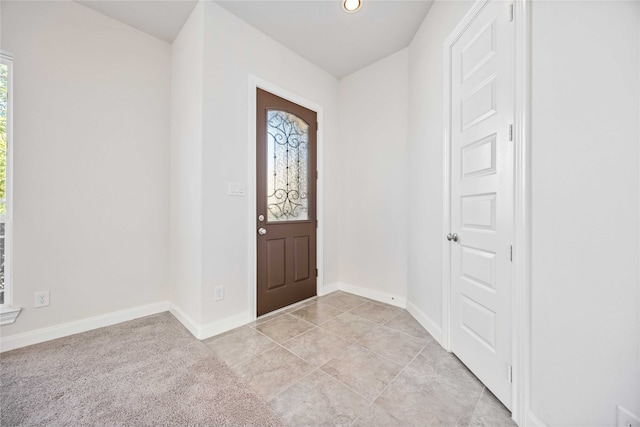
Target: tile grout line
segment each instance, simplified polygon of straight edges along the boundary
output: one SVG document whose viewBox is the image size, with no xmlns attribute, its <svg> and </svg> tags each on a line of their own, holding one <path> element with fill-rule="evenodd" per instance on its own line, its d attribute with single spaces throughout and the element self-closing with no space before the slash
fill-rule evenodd
<svg viewBox="0 0 640 427">
<path fill-rule="evenodd" d="M 381 326 L 384 326 L 395 331 L 397 331 L 411 337 L 420 339 L 420 337 L 416 337 L 416 336 L 401 330 L 388 326 L 386 326 L 390 321 L 401 315 L 403 310 L 408 313 L 409 312 L 405 309 L 401 309 L 400 313 L 399 313 L 390 319 L 384 322 Z M 435 341 L 435 338 L 420 325 L 421 329 L 425 330 L 425 333 L 426 331 L 428 337 L 429 337 Z"/>
<path fill-rule="evenodd" d="M 232 365 L 227 365 L 231 368 L 239 365 L 255 358 L 275 348 L 279 344 L 269 337 L 263 334 L 259 331 L 256 330 L 254 331 L 258 333 L 271 341 L 276 346 L 273 346 L 259 352 L 245 360 L 242 360 Z"/>
<path fill-rule="evenodd" d="M 473 419 L 479 405 L 481 399 L 486 389 L 486 386 L 483 385 L 483 388 L 480 394 L 475 406 L 474 407 L 474 411 L 473 411 L 469 420 L 468 427 L 470 427 L 472 422 L 473 422 Z"/>
<path fill-rule="evenodd" d="M 265 399 L 260 396 L 272 409 L 270 402 L 283 392 L 289 389 L 302 380 L 310 375 L 315 371 L 319 369 L 318 367 L 296 354 L 286 348 L 280 343 L 277 342 L 260 331 L 256 329 L 256 333 L 257 332 L 270 340 L 276 344 L 276 346 L 270 348 L 259 353 L 258 353 L 246 361 L 254 359 L 259 356 L 278 347 L 281 348 L 295 357 L 310 365 L 312 368 L 309 372 L 298 379 L 285 386 L 285 387 L 269 399 Z M 234 375 L 244 384 L 250 387 L 253 391 L 257 393 L 256 391 L 247 384 L 234 372 Z M 298 335 L 299 336 L 318 327 L 314 325 L 314 327 Z M 289 340 L 296 338 L 294 337 Z M 288 342 L 288 340 L 284 342 Z"/>
<path fill-rule="evenodd" d="M 366 402 L 370 402 L 369 401 L 369 399 L 363 396 L 358 392 L 352 388 L 348 385 L 344 383 L 337 378 L 318 367 L 317 370 L 323 374 L 329 377 L 356 395 L 361 398 Z M 356 419 L 358 418 L 360 417 L 356 417 Z"/>
<path fill-rule="evenodd" d="M 383 323 L 384 326 L 392 320 L 401 315 L 403 310 L 406 311 L 406 309 L 402 309 L 402 307 L 399 312 L 395 315 Z"/>
<path fill-rule="evenodd" d="M 423 339 L 423 338 L 412 335 L 404 331 L 387 326 L 384 324 L 380 325 L 381 326 L 382 326 L 393 331 L 395 331 L 412 338 L 417 339 Z M 435 341 L 435 340 L 427 331 L 427 340 L 431 340 Z"/>
<path fill-rule="evenodd" d="M 320 366 L 316 366 L 312 363 L 288 349 L 279 343 L 275 343 L 279 346 L 296 357 L 297 357 L 312 366 L 313 368 L 311 371 L 299 379 L 293 382 L 275 395 L 266 403 L 268 403 L 276 397 L 285 391 L 289 389 L 301 381 L 305 378 L 309 377 L 312 373 L 317 371 L 324 375 L 328 376 L 330 378 L 364 400 L 364 401 L 369 402 L 369 406 L 374 403 L 358 392 L 332 375 L 321 369 L 327 363 L 329 363 L 329 360 Z M 353 422 L 359 418 L 357 415 Z M 356 344 L 346 341 L 351 345 Z M 314 329 L 310 329 L 308 332 Z M 330 333 L 330 331 L 326 331 Z M 336 358 L 332 358 L 332 360 Z M 294 338 L 290 339 L 293 340 Z"/>
<path fill-rule="evenodd" d="M 382 358 L 393 363 L 398 366 L 403 367 L 402 371 L 406 365 L 403 365 L 394 360 L 387 356 L 381 354 L 360 344 L 359 342 L 356 342 L 351 345 L 355 345 L 364 350 L 374 355 Z M 416 354 L 407 364 L 412 362 L 415 357 L 429 344 L 427 343 L 420 347 L 420 349 Z"/>
<path fill-rule="evenodd" d="M 317 324 L 313 324 L 316 326 L 321 326 L 321 325 L 326 323 L 343 314 L 347 312 L 340 312 L 340 313 L 333 316 Z M 303 318 L 298 315 L 294 314 L 296 312 L 292 312 L 288 314 L 290 314 L 302 320 L 304 320 L 308 322 L 309 323 L 313 323 Z M 310 306 L 306 306 L 296 311 L 299 311 L 305 308 L 307 308 Z M 335 307 L 329 306 L 330 308 L 334 308 Z"/>
<path fill-rule="evenodd" d="M 318 367 L 318 370 L 346 388 L 347 389 L 352 392 L 356 395 L 364 400 L 364 401 L 369 403 L 369 406 L 374 403 L 360 393 L 341 381 L 337 378 Z M 358 418 L 360 417 L 356 417 L 356 419 Z"/>
<path fill-rule="evenodd" d="M 315 326 L 297 335 L 290 338 L 282 343 L 279 343 L 260 331 L 254 325 L 252 328 L 262 335 L 268 338 L 286 351 L 292 354 L 307 363 L 315 367 L 315 365 L 292 351 L 286 348 L 283 344 L 298 338 L 303 335 L 317 328 L 319 328 L 349 343 L 349 345 L 355 345 L 359 348 L 383 359 L 391 362 L 399 366 L 402 366 L 392 359 L 375 351 L 361 345 L 360 341 L 367 335 L 374 332 L 382 327 L 395 331 L 412 338 L 421 339 L 399 330 L 385 326 L 385 324 L 399 316 L 403 312 L 400 312 L 382 324 L 377 323 L 352 313 L 351 314 L 374 324 L 375 328 L 368 332 L 363 336 L 355 340 L 348 339 L 340 336 L 326 329 L 320 327 L 320 325 L 315 325 L 290 313 L 285 313 L 305 322 Z M 420 349 L 416 354 L 400 371 L 394 378 L 382 391 L 376 398 L 380 396 L 386 389 L 405 369 L 430 343 L 429 339 Z M 351 311 L 349 310 L 337 315 L 322 324 Z M 360 396 L 365 398 L 357 392 L 341 382 L 339 382 Z M 255 355 L 255 357 L 273 349 L 271 348 Z M 353 309 L 366 303 L 366 301 L 361 304 L 351 309 Z M 266 322 L 267 323 L 276 319 L 272 319 Z M 321 367 L 317 367 L 319 370 Z"/>
<path fill-rule="evenodd" d="M 366 334 L 357 341 L 353 343 L 366 350 L 374 354 L 401 366 L 407 366 L 405 365 L 401 365 L 396 361 L 385 355 L 380 353 L 373 349 L 366 347 L 360 343 L 366 336 L 384 327 L 393 331 L 401 333 L 408 337 L 418 340 L 422 339 L 394 329 L 386 327 L 383 325 L 378 324 L 377 327 Z M 432 340 L 425 338 L 426 342 L 422 345 L 411 360 L 407 364 L 411 363 L 428 345 L 432 343 Z"/>
<path fill-rule="evenodd" d="M 418 337 L 402 330 L 387 326 L 391 322 L 408 311 L 399 307 L 399 312 L 389 318 L 379 322 L 360 315 L 353 311 L 367 304 L 378 305 L 382 307 L 389 305 L 384 303 L 380 303 L 366 299 L 347 310 L 335 306 L 321 300 L 320 297 L 315 297 L 294 309 L 284 310 L 268 320 L 257 325 L 247 326 L 277 345 L 257 353 L 246 361 L 248 361 L 279 347 L 308 365 L 312 368 L 304 375 L 288 384 L 268 400 L 263 399 L 271 408 L 271 402 L 302 381 L 308 378 L 315 373 L 329 378 L 363 400 L 366 411 L 371 411 L 377 401 L 398 379 L 427 347 L 436 342 L 429 333 L 424 337 Z M 389 382 L 382 391 L 371 399 L 364 396 L 322 368 L 332 361 L 340 357 L 351 345 L 359 349 L 401 367 L 400 371 Z M 361 342 L 368 336 L 383 327 L 389 331 L 414 340 L 426 340 L 425 344 L 419 348 L 417 352 L 406 364 L 402 365 L 395 360 L 366 347 Z M 344 342 L 346 347 L 322 365 L 316 365 L 283 345 L 314 331 L 326 333 Z M 284 321 L 301 320 L 312 327 L 280 343 L 256 328 L 263 324 L 265 324 L 285 315 L 291 315 Z M 346 313 L 375 325 L 373 329 L 358 338 L 349 339 L 323 327 L 327 323 L 341 316 Z M 341 312 L 317 324 L 298 316 L 294 312 L 303 310 L 320 304 Z M 487 390 L 483 383 L 483 387 L 472 412 L 467 426 L 470 427 L 478 410 L 480 401 Z M 361 419 L 365 412 L 359 415 L 354 412 L 354 418 L 349 425 L 353 426 L 357 421 Z M 211 352 L 215 354 L 212 348 L 200 341 Z"/>
<path fill-rule="evenodd" d="M 352 312 L 352 311 L 368 303 L 377 304 L 366 300 L 346 311 L 330 304 L 325 305 L 342 312 L 318 324 L 310 322 L 292 313 L 322 302 L 318 298 L 300 306 L 297 310 L 284 311 L 277 314 L 273 318 L 259 324 L 247 325 L 250 329 L 255 331 L 260 335 L 266 337 L 274 346 L 260 352 L 249 358 L 246 362 L 278 347 L 309 365 L 311 369 L 308 373 L 288 384 L 281 390 L 265 402 L 273 409 L 271 403 L 279 396 L 316 372 L 329 378 L 353 393 L 367 403 L 366 409 L 371 409 L 375 402 L 424 350 L 433 341 L 431 335 L 421 338 L 401 330 L 386 326 L 390 322 L 403 314 L 403 309 L 399 309 L 398 313 L 381 322 L 377 322 Z M 337 357 L 334 357 L 321 365 L 317 366 L 283 345 L 315 330 L 320 330 L 345 342 L 347 348 L 354 345 L 358 348 L 370 354 L 382 358 L 402 368 L 383 389 L 379 394 L 369 399 L 321 368 Z M 367 336 L 383 327 L 388 330 L 415 340 L 426 339 L 425 343 L 410 360 L 403 366 L 396 361 L 364 346 L 360 342 Z M 358 338 L 348 339 L 322 327 L 326 323 L 340 316 L 345 313 L 349 313 L 374 325 L 373 329 Z M 301 320 L 312 327 L 282 342 L 278 342 L 258 329 L 260 325 L 273 321 L 286 315 L 290 315 L 289 319 Z M 354 425 L 361 416 L 354 413 L 355 417 L 349 425 Z M 215 354 L 212 348 L 205 344 L 209 351 Z"/>
<path fill-rule="evenodd" d="M 313 373 L 319 369 L 320 368 L 318 368 L 314 366 L 312 370 L 295 381 L 289 384 L 284 388 L 277 393 L 268 400 L 264 400 L 275 412 L 275 409 L 271 406 L 271 402 L 275 399 L 280 395 L 294 386 L 304 379 L 308 377 Z M 294 354 L 294 356 L 296 356 L 297 357 L 298 356 Z M 300 358 L 303 360 L 305 359 Z"/>
<path fill-rule="evenodd" d="M 320 324 L 316 325 L 292 314 L 292 312 L 287 313 L 285 312 L 273 318 L 258 325 L 246 325 L 279 346 L 293 354 L 297 357 L 313 366 L 316 366 L 299 356 L 282 345 L 282 344 L 298 338 L 303 335 L 317 328 L 321 328 L 325 332 L 327 332 L 347 342 L 351 345 L 357 345 L 361 348 L 396 364 L 399 364 L 390 358 L 366 347 L 360 344 L 363 338 L 383 327 L 415 339 L 421 339 L 398 329 L 391 328 L 385 325 L 392 320 L 402 314 L 402 308 L 399 313 L 382 323 L 378 323 L 353 313 L 351 314 L 376 325 L 375 327 L 360 338 L 352 340 L 341 336 L 320 326 L 366 303 L 366 301 L 354 307 L 350 310 L 343 312 Z M 312 325 L 313 327 L 280 343 L 257 329 L 257 326 L 268 323 L 288 314 L 292 316 L 296 319 Z M 256 354 L 248 360 L 252 359 L 257 356 L 271 350 L 273 347 Z M 418 352 L 416 356 L 431 342 L 428 341 Z M 243 362 L 239 362 L 229 366 L 235 366 Z"/>
<path fill-rule="evenodd" d="M 306 330 L 292 337 L 288 338 L 285 342 L 291 339 L 297 338 L 299 336 L 303 334 L 317 326 L 317 325 L 300 318 L 289 313 L 286 314 L 282 316 L 278 316 L 278 318 L 284 317 L 287 315 L 292 316 L 294 319 L 299 320 L 307 324 L 312 326 L 312 328 Z M 253 327 L 252 328 L 259 332 L 268 337 L 268 336 L 257 329 L 257 326 L 261 326 L 264 324 L 271 322 L 272 320 L 269 321 Z"/>
<path fill-rule="evenodd" d="M 326 362 L 320 366 L 316 366 L 312 363 L 283 346 L 283 344 L 290 341 L 315 329 L 321 329 L 319 326 L 315 326 L 315 327 L 304 332 L 295 337 L 293 337 L 286 341 L 282 343 L 275 343 L 279 346 L 296 357 L 311 365 L 314 368 L 310 372 L 288 386 L 284 389 L 279 392 L 276 396 L 293 386 L 303 379 L 309 376 L 313 371 L 318 371 L 328 376 L 337 382 L 363 399 L 371 405 L 376 399 L 370 400 L 366 397 L 360 394 L 360 393 L 341 381 L 337 378 L 325 371 L 320 368 L 325 365 L 335 358 L 335 357 Z M 322 329 L 324 331 L 329 333 L 343 340 L 348 343 L 347 347 L 355 345 L 364 350 L 374 355 L 378 354 L 360 345 L 356 342 L 351 341 L 340 336 L 328 330 Z M 375 330 L 381 327 L 383 325 L 376 324 Z M 426 346 L 426 345 L 420 349 L 416 355 L 420 353 Z M 390 361 L 398 365 L 397 363 L 385 357 L 385 359 Z M 267 351 L 272 350 L 271 349 L 263 351 L 263 353 Z M 259 330 L 258 332 L 262 334 Z"/>
<path fill-rule="evenodd" d="M 408 367 L 422 352 L 429 344 L 430 343 L 426 343 L 416 354 L 398 373 L 385 387 L 376 397 L 373 401 L 374 403 L 390 386 Z"/>
</svg>

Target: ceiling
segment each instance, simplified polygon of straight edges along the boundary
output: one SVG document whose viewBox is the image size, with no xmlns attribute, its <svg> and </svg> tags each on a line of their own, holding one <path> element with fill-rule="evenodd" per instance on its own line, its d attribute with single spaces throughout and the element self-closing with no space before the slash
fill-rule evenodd
<svg viewBox="0 0 640 427">
<path fill-rule="evenodd" d="M 131 0 L 74 0 L 74 1 L 121 22 L 167 42 L 172 43 L 197 4 L 196 0 L 153 0 L 149 1 Z"/>
<path fill-rule="evenodd" d="M 434 0 L 364 0 L 361 9 L 355 13 L 347 13 L 342 10 L 341 0 L 223 0 L 215 2 L 246 22 L 336 77 L 341 78 L 408 46 L 431 6 Z M 88 7 L 149 34 L 171 43 L 175 38 L 191 13 L 197 1 L 189 0 L 153 0 L 149 1 L 129 0 L 74 0 Z"/>
<path fill-rule="evenodd" d="M 321 0 L 281 1 L 261 0 L 255 1 L 237 0 L 235 1 L 216 1 L 219 5 L 321 68 L 340 78 L 408 46 L 431 6 L 432 1 L 372 0 L 364 0 L 361 9 L 355 13 L 347 13 L 342 9 L 341 0 Z"/>
</svg>

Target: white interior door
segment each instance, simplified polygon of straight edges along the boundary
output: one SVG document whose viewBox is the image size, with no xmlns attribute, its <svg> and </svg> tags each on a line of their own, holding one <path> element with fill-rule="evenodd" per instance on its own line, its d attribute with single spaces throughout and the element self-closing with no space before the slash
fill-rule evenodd
<svg viewBox="0 0 640 427">
<path fill-rule="evenodd" d="M 450 253 L 451 265 L 450 345 L 452 351 L 507 407 L 511 408 L 511 248 L 513 231 L 512 202 L 513 153 L 510 126 L 513 122 L 513 24 L 510 19 L 510 2 L 493 0 L 488 2 L 462 32 L 451 48 L 451 236 Z"/>
</svg>

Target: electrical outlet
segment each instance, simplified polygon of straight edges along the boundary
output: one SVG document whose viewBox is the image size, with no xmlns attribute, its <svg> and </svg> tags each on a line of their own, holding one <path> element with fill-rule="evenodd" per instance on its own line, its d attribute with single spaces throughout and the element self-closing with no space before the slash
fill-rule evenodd
<svg viewBox="0 0 640 427">
<path fill-rule="evenodd" d="M 618 405 L 617 408 L 617 427 L 640 427 L 640 419 L 629 411 L 622 407 Z"/>
<path fill-rule="evenodd" d="M 214 289 L 214 297 L 216 301 L 223 300 L 224 298 L 224 286 L 216 286 Z"/>
<path fill-rule="evenodd" d="M 50 304 L 50 296 L 49 291 L 42 291 L 40 292 L 36 292 L 34 295 L 34 307 L 36 308 L 49 306 Z"/>
</svg>

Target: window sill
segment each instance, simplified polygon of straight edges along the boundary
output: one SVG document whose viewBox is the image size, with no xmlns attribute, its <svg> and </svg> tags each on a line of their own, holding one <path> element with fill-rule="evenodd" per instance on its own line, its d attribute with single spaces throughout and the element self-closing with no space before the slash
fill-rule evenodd
<svg viewBox="0 0 640 427">
<path fill-rule="evenodd" d="M 0 307 L 0 325 L 4 325 L 14 323 L 21 311 L 21 308 L 5 307 Z"/>
</svg>

